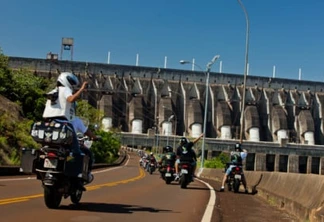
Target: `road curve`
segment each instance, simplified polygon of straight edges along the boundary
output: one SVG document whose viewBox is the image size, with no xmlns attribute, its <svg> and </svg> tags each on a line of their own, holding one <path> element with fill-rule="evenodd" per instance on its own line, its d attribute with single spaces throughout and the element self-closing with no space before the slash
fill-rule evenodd
<svg viewBox="0 0 324 222">
<path fill-rule="evenodd" d="M 181 189 L 176 183 L 167 186 L 156 171 L 152 176 L 138 166 L 138 156 L 131 154 L 127 163 L 123 166 L 111 168 L 95 171 L 95 180 L 89 185 L 84 193 L 80 205 L 73 205 L 69 199 L 63 199 L 59 208 L 54 210 L 46 207 L 43 200 L 43 190 L 41 186 L 41 182 L 34 177 L 20 177 L 0 178 L 0 203 L 1 221 L 44 221 L 48 222 L 53 221 L 72 221 L 81 222 L 85 221 L 89 222 L 102 221 L 152 221 L 156 222 L 175 221 L 188 221 L 197 222 L 209 217 L 204 216 L 205 212 L 213 213 L 213 205 L 207 211 L 211 191 L 205 184 L 197 180 L 189 185 L 188 189 Z"/>
</svg>

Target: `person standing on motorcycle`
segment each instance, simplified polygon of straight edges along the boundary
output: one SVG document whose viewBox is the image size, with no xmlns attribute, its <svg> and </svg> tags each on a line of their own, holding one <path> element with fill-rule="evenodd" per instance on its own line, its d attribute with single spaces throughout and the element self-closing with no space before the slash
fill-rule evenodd
<svg viewBox="0 0 324 222">
<path fill-rule="evenodd" d="M 176 155 L 177 161 L 176 159 L 175 165 L 176 175 L 175 179 L 176 181 L 179 180 L 179 166 L 180 161 L 186 161 L 191 162 L 193 168 L 192 169 L 192 173 L 194 178 L 196 176 L 194 175 L 196 168 L 196 164 L 197 160 L 195 151 L 193 149 L 194 144 L 200 140 L 203 136 L 205 134 L 201 134 L 200 136 L 195 139 L 191 142 L 186 139 L 188 138 L 182 137 L 180 140 L 180 144 L 178 148 L 177 147 Z"/>
<path fill-rule="evenodd" d="M 68 72 L 62 72 L 58 77 L 57 81 L 56 88 L 47 94 L 47 96 L 52 95 L 57 95 L 57 98 L 52 96 L 51 99 L 47 100 L 43 114 L 43 118 L 48 119 L 54 119 L 58 121 L 64 122 L 68 122 L 72 125 L 74 130 L 73 135 L 72 150 L 74 154 L 78 154 L 82 153 L 78 141 L 76 132 L 80 132 L 94 140 L 97 139 L 96 135 L 89 129 L 85 125 L 81 119 L 75 115 L 76 111 L 76 101 L 80 96 L 82 92 L 86 89 L 88 82 L 83 82 L 82 86 L 73 94 L 73 87 L 77 87 L 79 85 L 79 81 L 77 77 L 73 74 Z M 92 180 L 93 177 L 90 171 L 89 173 L 88 180 Z"/>
<path fill-rule="evenodd" d="M 163 154 L 160 161 L 159 160 L 160 170 L 161 175 L 162 173 L 162 169 L 164 169 L 169 163 L 171 167 L 174 167 L 176 159 L 176 155 L 174 151 L 173 153 L 173 149 L 172 147 L 168 145 L 169 146 L 163 147 Z"/>
<path fill-rule="evenodd" d="M 220 191 L 223 192 L 226 181 L 231 172 L 232 168 L 238 165 L 242 166 L 243 160 L 246 159 L 247 155 L 247 150 L 241 148 L 241 144 L 240 143 L 236 143 L 238 144 L 235 144 L 235 150 L 230 153 L 231 162 L 227 169 L 225 173 L 222 181 L 222 185 Z M 245 191 L 245 193 L 248 193 L 246 181 L 245 177 L 242 169 L 242 181 Z"/>
</svg>

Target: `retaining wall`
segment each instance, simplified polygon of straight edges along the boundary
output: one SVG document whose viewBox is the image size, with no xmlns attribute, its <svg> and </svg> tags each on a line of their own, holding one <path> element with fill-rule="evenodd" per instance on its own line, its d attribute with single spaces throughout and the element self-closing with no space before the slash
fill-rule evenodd
<svg viewBox="0 0 324 222">
<path fill-rule="evenodd" d="M 324 176 L 312 174 L 283 173 L 277 172 L 266 172 L 244 171 L 249 189 L 256 193 L 263 198 L 265 198 L 269 203 L 287 211 L 297 216 L 301 221 L 320 222 L 318 221 L 324 222 Z M 204 169 L 200 175 L 200 177 L 221 181 L 223 177 L 223 170 L 219 169 Z M 258 185 L 254 188 L 257 183 Z"/>
</svg>

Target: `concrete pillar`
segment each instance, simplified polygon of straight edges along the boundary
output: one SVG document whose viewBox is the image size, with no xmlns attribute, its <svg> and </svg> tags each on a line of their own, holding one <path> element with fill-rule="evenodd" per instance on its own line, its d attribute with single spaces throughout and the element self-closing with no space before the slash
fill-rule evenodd
<svg viewBox="0 0 324 222">
<path fill-rule="evenodd" d="M 289 155 L 288 158 L 288 173 L 299 173 L 299 156 L 295 155 Z"/>
<path fill-rule="evenodd" d="M 320 175 L 324 175 L 324 157 L 321 157 L 320 160 L 320 167 L 319 165 L 320 168 L 319 173 Z"/>
<path fill-rule="evenodd" d="M 306 172 L 307 174 L 311 174 L 312 172 L 312 156 L 308 156 L 307 159 L 307 167 Z"/>
<path fill-rule="evenodd" d="M 280 155 L 278 154 L 275 155 L 274 168 L 274 172 L 279 172 L 280 160 Z"/>
<path fill-rule="evenodd" d="M 256 153 L 255 156 L 255 165 L 254 170 L 257 171 L 266 171 L 266 154 L 262 154 Z"/>
</svg>

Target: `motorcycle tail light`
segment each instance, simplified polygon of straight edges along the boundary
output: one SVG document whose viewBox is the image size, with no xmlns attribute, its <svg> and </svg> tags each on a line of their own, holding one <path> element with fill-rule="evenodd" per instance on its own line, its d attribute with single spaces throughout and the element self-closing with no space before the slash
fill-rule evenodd
<svg viewBox="0 0 324 222">
<path fill-rule="evenodd" d="M 47 153 L 47 157 L 50 158 L 55 158 L 58 156 L 54 153 L 52 152 L 48 152 L 50 153 Z"/>
<path fill-rule="evenodd" d="M 171 167 L 169 165 L 167 168 L 167 171 L 171 171 Z"/>
<path fill-rule="evenodd" d="M 188 165 L 182 165 L 182 168 L 188 168 Z"/>
<path fill-rule="evenodd" d="M 239 171 L 241 169 L 238 167 L 236 167 L 236 171 Z"/>
</svg>

